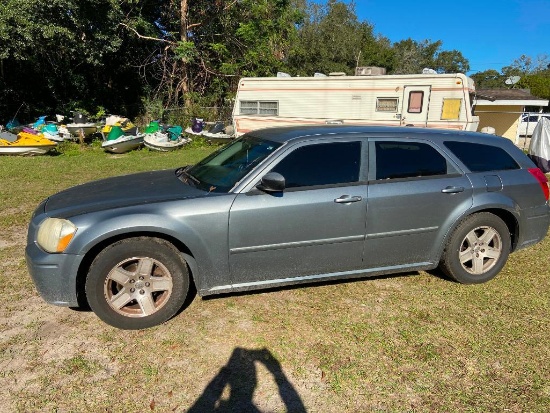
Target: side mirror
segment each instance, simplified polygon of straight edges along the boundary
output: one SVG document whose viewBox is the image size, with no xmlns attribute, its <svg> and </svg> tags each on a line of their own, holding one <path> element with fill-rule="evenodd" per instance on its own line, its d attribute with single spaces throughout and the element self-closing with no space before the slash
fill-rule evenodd
<svg viewBox="0 0 550 413">
<path fill-rule="evenodd" d="M 268 192 L 282 192 L 285 188 L 285 178 L 280 174 L 276 172 L 269 172 L 265 175 L 264 175 L 261 181 L 257 186 L 257 188 L 263 191 Z"/>
</svg>

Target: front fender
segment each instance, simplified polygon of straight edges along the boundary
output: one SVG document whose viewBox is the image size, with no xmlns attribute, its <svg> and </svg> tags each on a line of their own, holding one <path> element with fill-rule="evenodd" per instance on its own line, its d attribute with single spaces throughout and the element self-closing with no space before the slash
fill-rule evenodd
<svg viewBox="0 0 550 413">
<path fill-rule="evenodd" d="M 233 196 L 167 202 L 112 209 L 76 216 L 69 219 L 79 228 L 65 253 L 85 255 L 97 246 L 110 240 L 146 233 L 157 234 L 176 239 L 187 247 L 195 261 L 194 280 L 198 290 L 212 288 L 213 286 L 230 284 L 227 239 L 229 210 Z"/>
</svg>

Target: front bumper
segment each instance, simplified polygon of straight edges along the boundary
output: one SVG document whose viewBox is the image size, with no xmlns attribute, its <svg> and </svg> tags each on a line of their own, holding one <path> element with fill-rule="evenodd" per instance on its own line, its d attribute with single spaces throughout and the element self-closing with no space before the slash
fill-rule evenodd
<svg viewBox="0 0 550 413">
<path fill-rule="evenodd" d="M 78 269 L 84 256 L 67 254 L 51 254 L 47 253 L 41 249 L 34 243 L 29 243 L 25 250 L 25 256 L 28 270 L 41 297 L 47 302 L 54 305 L 76 307 L 78 306 L 77 291 L 77 279 Z"/>
</svg>

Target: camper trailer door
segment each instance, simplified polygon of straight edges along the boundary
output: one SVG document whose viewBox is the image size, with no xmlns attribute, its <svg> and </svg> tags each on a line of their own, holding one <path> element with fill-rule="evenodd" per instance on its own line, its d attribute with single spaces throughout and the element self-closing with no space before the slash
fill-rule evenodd
<svg viewBox="0 0 550 413">
<path fill-rule="evenodd" d="M 401 125 L 404 126 L 409 125 L 421 127 L 427 127 L 428 111 L 430 98 L 431 86 L 405 86 L 404 89 L 402 110 L 401 119 Z"/>
</svg>

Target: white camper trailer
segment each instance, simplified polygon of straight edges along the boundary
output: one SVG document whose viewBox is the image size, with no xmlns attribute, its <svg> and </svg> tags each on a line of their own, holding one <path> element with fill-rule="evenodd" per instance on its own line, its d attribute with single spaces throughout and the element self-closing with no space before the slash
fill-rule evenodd
<svg viewBox="0 0 550 413">
<path fill-rule="evenodd" d="M 335 124 L 409 126 L 476 131 L 479 123 L 479 117 L 473 115 L 473 108 L 475 91 L 473 80 L 463 74 L 440 74 L 429 73 L 410 75 L 337 76 L 247 78 L 240 79 L 233 114 L 233 119 L 236 136 L 257 129 L 275 126 L 317 124 Z"/>
</svg>

